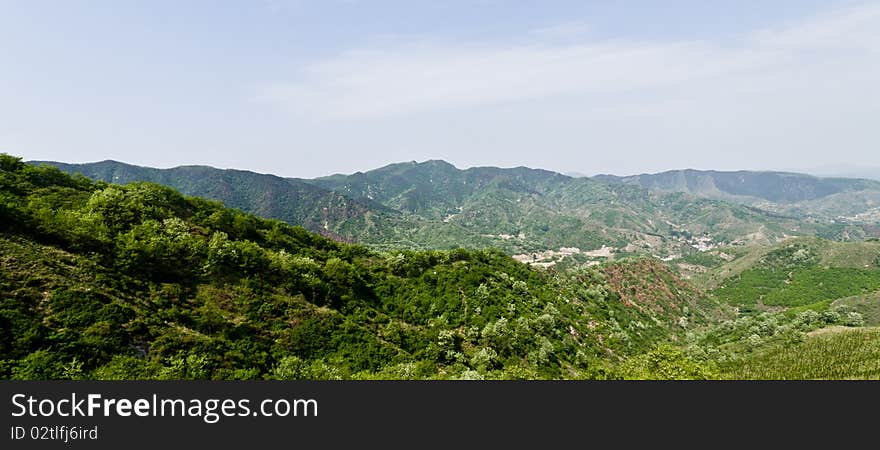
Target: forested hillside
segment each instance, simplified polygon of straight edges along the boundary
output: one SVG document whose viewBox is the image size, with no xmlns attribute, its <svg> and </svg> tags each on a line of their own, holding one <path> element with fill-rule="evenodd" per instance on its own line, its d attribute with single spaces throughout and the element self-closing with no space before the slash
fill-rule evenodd
<svg viewBox="0 0 880 450">
<path fill-rule="evenodd" d="M 648 303 L 633 301 L 620 280 L 642 272 L 600 267 L 561 272 L 532 269 L 495 250 L 406 251 L 377 252 L 362 246 L 337 242 L 280 221 L 259 218 L 152 183 L 110 184 L 68 175 L 52 167 L 37 167 L 5 154 L 0 159 L 0 377 L 22 379 L 71 378 L 126 379 L 216 379 L 463 378 L 708 377 L 714 372 L 660 343 L 680 340 L 692 325 L 726 313 L 710 300 L 682 299 L 687 290 L 679 279 L 660 266 L 650 266 L 659 277 L 653 282 L 671 294 Z M 651 350 L 653 356 L 628 358 Z"/>
<path fill-rule="evenodd" d="M 146 181 L 168 186 L 185 194 L 220 201 L 226 206 L 239 209 L 263 217 L 272 218 L 298 225 L 335 239 L 353 239 L 360 234 L 355 230 L 368 229 L 369 225 L 378 221 L 381 225 L 393 223 L 397 212 L 367 199 L 353 199 L 299 180 L 239 170 L 221 170 L 204 166 L 185 166 L 168 169 L 158 169 L 136 166 L 113 161 L 105 161 L 91 164 L 78 164 L 50 163 L 69 174 L 82 174 L 90 178 L 111 183 L 123 184 L 139 181 Z"/>
</svg>

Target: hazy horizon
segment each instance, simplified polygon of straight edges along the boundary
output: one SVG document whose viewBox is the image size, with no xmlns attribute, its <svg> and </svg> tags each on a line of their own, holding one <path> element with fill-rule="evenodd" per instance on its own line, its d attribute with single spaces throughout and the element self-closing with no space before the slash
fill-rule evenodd
<svg viewBox="0 0 880 450">
<path fill-rule="evenodd" d="M 221 170 L 238 170 L 254 172 L 258 174 L 278 176 L 284 178 L 309 179 L 328 177 L 336 175 L 350 175 L 360 172 L 368 172 L 396 164 L 416 163 L 420 164 L 432 161 L 442 161 L 450 164 L 460 171 L 475 168 L 494 168 L 509 169 L 521 167 L 540 170 L 545 170 L 572 177 L 594 177 L 600 175 L 610 175 L 622 177 L 688 170 L 703 171 L 732 172 L 742 171 L 753 172 L 769 172 L 792 173 L 810 175 L 818 177 L 830 177 L 880 179 L 880 167 L 838 166 L 832 166 L 804 169 L 751 169 L 747 168 L 727 170 L 721 170 L 709 168 L 684 167 L 653 172 L 625 173 L 618 173 L 600 172 L 587 174 L 575 170 L 567 171 L 556 170 L 544 167 L 534 167 L 520 164 L 504 166 L 496 165 L 482 165 L 464 166 L 451 161 L 439 159 L 431 159 L 389 162 L 380 166 L 361 169 L 350 172 L 333 172 L 311 177 L 290 176 L 270 171 L 263 171 L 247 169 L 238 167 L 223 167 L 210 164 L 176 164 L 164 166 L 142 165 L 110 158 L 96 161 L 77 161 L 34 159 L 24 159 L 30 163 L 61 163 L 75 165 L 82 165 L 109 162 L 113 162 L 154 169 L 164 170 L 185 167 L 208 167 Z"/>
<path fill-rule="evenodd" d="M 441 159 L 461 168 L 481 166 L 539 168 L 564 173 L 631 175 L 681 169 L 786 171 L 826 175 L 868 172 L 880 166 L 880 128 L 875 124 L 880 108 L 880 5 L 865 1 L 753 0 L 709 4 L 695 0 L 656 2 L 551 1 L 407 2 L 342 0 L 321 2 L 282 0 L 236 3 L 194 2 L 50 2 L 0 1 L 0 55 L 6 62 L 0 78 L 0 151 L 30 159 L 78 163 L 112 160 L 158 168 L 197 164 L 301 178 L 372 170 L 392 163 Z"/>
</svg>

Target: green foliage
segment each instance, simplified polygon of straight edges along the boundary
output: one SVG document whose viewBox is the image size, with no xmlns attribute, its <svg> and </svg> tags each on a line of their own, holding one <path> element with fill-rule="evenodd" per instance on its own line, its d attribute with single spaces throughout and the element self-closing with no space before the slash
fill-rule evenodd
<svg viewBox="0 0 880 450">
<path fill-rule="evenodd" d="M 725 366 L 750 358 L 771 348 L 798 345 L 804 341 L 811 332 L 820 332 L 827 327 L 859 327 L 865 325 L 865 317 L 852 306 L 825 301 L 802 307 L 793 308 L 780 312 L 766 312 L 744 315 L 733 320 L 723 321 L 714 326 L 695 333 L 689 333 L 686 342 L 686 350 L 688 355 L 696 360 L 713 362 Z"/>
<path fill-rule="evenodd" d="M 151 360 L 145 358 L 132 355 L 115 355 L 110 361 L 94 370 L 91 374 L 91 378 L 103 380 L 134 380 L 155 379 L 163 369 L 161 365 Z"/>
<path fill-rule="evenodd" d="M 47 379 L 78 379 L 83 376 L 82 367 L 82 363 L 75 358 L 68 360 L 64 360 L 60 355 L 44 350 L 37 350 L 18 362 L 18 363 L 12 370 L 12 374 L 11 379 L 22 380 Z"/>
<path fill-rule="evenodd" d="M 716 379 L 720 376 L 716 368 L 709 364 L 698 362 L 690 358 L 680 349 L 667 344 L 661 345 L 646 353 L 632 358 L 615 368 L 608 378 L 646 380 L 699 380 Z"/>
</svg>

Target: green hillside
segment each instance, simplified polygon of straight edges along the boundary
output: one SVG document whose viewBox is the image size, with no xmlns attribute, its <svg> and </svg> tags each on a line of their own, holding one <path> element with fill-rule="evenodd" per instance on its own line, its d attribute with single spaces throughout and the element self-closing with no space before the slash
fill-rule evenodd
<svg viewBox="0 0 880 450">
<path fill-rule="evenodd" d="M 90 164 L 75 164 L 34 162 L 33 164 L 46 164 L 54 166 L 70 174 L 81 174 L 93 179 L 112 183 L 123 184 L 140 181 L 151 182 L 168 186 L 185 194 L 219 201 L 227 206 L 260 216 L 284 221 L 336 239 L 356 239 L 361 233 L 384 234 L 383 228 L 399 221 L 399 213 L 367 199 L 353 199 L 299 180 L 239 170 L 222 170 L 204 166 L 185 166 L 168 169 L 158 169 L 136 166 L 113 161 L 104 161 Z"/>
<path fill-rule="evenodd" d="M 724 376 L 733 379 L 813 380 L 842 379 L 857 379 L 880 380 L 880 329 L 876 328 L 851 329 L 847 328 L 836 328 L 825 331 L 814 333 L 801 342 L 783 346 L 776 346 L 731 364 L 724 369 Z"/>
<path fill-rule="evenodd" d="M 622 376 L 610 369 L 629 356 L 642 353 L 682 332 L 691 316 L 696 323 L 721 313 L 717 304 L 699 302 L 680 307 L 681 296 L 658 297 L 648 308 L 625 301 L 626 295 L 598 267 L 567 272 L 536 270 L 494 250 L 409 251 L 377 252 L 365 247 L 336 242 L 279 221 L 262 219 L 152 183 L 115 185 L 67 175 L 54 168 L 28 165 L 15 158 L 0 154 L 0 377 L 19 379 L 90 378 L 111 379 L 564 378 Z M 652 266 L 669 292 L 686 292 L 672 274 L 663 275 L 662 266 Z M 671 354 L 668 365 L 694 368 L 693 363 Z"/>
<path fill-rule="evenodd" d="M 724 276 L 713 294 L 723 302 L 747 308 L 784 307 L 804 306 L 819 302 L 829 302 L 841 298 L 867 294 L 880 290 L 880 242 L 870 241 L 858 243 L 845 243 L 806 238 L 791 240 L 768 251 L 762 249 L 714 269 L 711 276 Z"/>
<path fill-rule="evenodd" d="M 721 320 L 731 318 L 733 314 L 690 283 L 685 281 L 669 269 L 658 260 L 651 258 L 640 258 L 610 263 L 599 267 L 611 290 L 619 294 L 623 303 L 640 311 L 650 312 L 660 317 L 679 317 L 677 331 L 682 333 L 673 333 L 673 340 L 677 340 L 679 336 L 683 336 L 686 331 L 715 324 Z"/>
</svg>

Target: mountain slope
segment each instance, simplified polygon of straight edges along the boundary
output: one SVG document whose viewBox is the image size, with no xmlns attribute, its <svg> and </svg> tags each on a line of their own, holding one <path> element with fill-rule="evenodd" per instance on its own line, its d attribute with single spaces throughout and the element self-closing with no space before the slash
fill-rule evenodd
<svg viewBox="0 0 880 450">
<path fill-rule="evenodd" d="M 360 172 L 350 175 L 337 175 L 309 180 L 316 185 L 344 193 L 354 198 L 368 198 L 399 210 L 410 212 L 431 219 L 441 219 L 458 212 L 458 207 L 475 196 L 487 191 L 500 190 L 525 194 L 541 194 L 549 192 L 566 182 L 569 178 L 557 173 L 544 170 L 521 167 L 509 169 L 489 167 L 480 167 L 461 170 L 445 161 L 432 160 L 421 163 L 414 162 L 394 164 L 364 173 Z"/>
<path fill-rule="evenodd" d="M 697 198 L 679 193 L 668 194 L 652 192 L 636 186 L 607 184 L 584 178 L 573 178 L 549 171 L 519 167 L 510 169 L 483 167 L 460 170 L 443 161 L 395 164 L 364 173 L 334 176 L 308 181 L 355 198 L 368 198 L 428 219 L 459 226 L 472 235 L 477 233 L 494 241 L 494 245 L 514 253 L 553 250 L 563 247 L 589 251 L 611 246 L 619 253 L 642 253 L 667 254 L 686 251 L 701 242 L 728 242 L 771 243 L 786 235 L 813 233 L 825 226 L 805 225 L 791 218 L 736 204 Z"/>
</svg>

